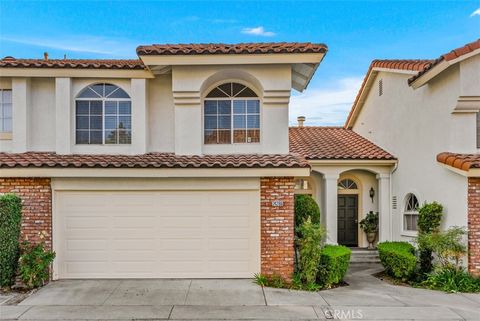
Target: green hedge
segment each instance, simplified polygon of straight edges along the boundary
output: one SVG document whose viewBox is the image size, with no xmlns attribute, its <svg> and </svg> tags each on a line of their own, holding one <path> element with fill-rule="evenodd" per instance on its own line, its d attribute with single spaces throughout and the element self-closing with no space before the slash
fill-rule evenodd
<svg viewBox="0 0 480 321">
<path fill-rule="evenodd" d="M 326 245 L 322 250 L 317 277 L 317 282 L 324 287 L 329 287 L 334 284 L 340 283 L 343 279 L 348 269 L 350 261 L 351 254 L 351 250 L 345 246 L 337 245 Z"/>
<path fill-rule="evenodd" d="M 9 286 L 13 284 L 18 264 L 19 248 L 19 242 L 21 223 L 21 210 L 22 208 L 21 199 L 17 196 L 13 194 L 6 194 L 0 197 L 0 287 Z"/>
<path fill-rule="evenodd" d="M 416 259 L 414 246 L 406 242 L 384 242 L 377 245 L 381 262 L 387 274 L 398 279 L 407 280 L 413 275 L 416 267 Z"/>
</svg>

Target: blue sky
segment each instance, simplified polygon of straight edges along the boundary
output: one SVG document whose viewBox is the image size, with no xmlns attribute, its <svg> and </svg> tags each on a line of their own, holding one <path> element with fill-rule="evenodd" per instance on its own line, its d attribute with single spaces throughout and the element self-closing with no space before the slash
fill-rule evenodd
<svg viewBox="0 0 480 321">
<path fill-rule="evenodd" d="M 63 58 L 64 53 L 70 58 L 136 58 L 135 49 L 138 44 L 165 43 L 220 42 L 232 43 L 241 42 L 298 41 L 322 42 L 328 45 L 329 52 L 306 91 L 302 94 L 294 93 L 291 104 L 291 123 L 300 114 L 307 116 L 307 125 L 342 125 L 372 58 L 433 58 L 480 37 L 480 0 L 472 1 L 305 1 L 213 1 L 209 2 L 191 1 L 174 2 L 144 1 L 34 1 L 30 2 L 0 0 L 0 57 L 10 55 L 20 58 L 41 58 L 44 51 L 48 51 L 51 58 Z"/>
</svg>

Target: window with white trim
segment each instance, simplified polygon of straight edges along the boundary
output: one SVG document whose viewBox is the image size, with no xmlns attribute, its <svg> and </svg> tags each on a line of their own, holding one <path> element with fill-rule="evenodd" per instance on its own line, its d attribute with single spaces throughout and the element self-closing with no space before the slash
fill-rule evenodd
<svg viewBox="0 0 480 321">
<path fill-rule="evenodd" d="M 418 210 L 419 206 L 419 202 L 417 197 L 412 193 L 408 193 L 405 199 L 404 220 L 404 230 L 407 231 L 416 231 L 418 230 L 417 226 L 419 214 Z"/>
<path fill-rule="evenodd" d="M 340 190 L 357 189 L 358 189 L 356 182 L 351 179 L 347 179 L 342 179 L 338 184 L 338 189 Z"/>
<path fill-rule="evenodd" d="M 204 103 L 204 144 L 259 143 L 260 141 L 260 101 L 254 91 L 244 85 L 237 83 L 225 83 L 215 88 L 207 94 Z"/>
<path fill-rule="evenodd" d="M 86 88 L 77 96 L 75 108 L 76 138 L 76 144 L 131 144 L 131 101 L 130 97 L 124 90 L 117 86 L 104 83 L 91 85 Z"/>
<path fill-rule="evenodd" d="M 12 90 L 8 89 L 0 89 L 0 132 L 8 133 L 12 133 Z"/>
</svg>

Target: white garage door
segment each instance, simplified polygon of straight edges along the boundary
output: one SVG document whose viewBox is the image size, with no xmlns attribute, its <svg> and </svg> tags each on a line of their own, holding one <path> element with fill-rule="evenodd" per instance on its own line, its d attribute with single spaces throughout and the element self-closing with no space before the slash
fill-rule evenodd
<svg viewBox="0 0 480 321">
<path fill-rule="evenodd" d="M 55 225 L 57 242 L 54 246 L 57 252 L 57 278 L 183 278 L 252 277 L 259 269 L 260 248 L 259 197 L 258 191 L 62 191 L 55 194 Z"/>
</svg>

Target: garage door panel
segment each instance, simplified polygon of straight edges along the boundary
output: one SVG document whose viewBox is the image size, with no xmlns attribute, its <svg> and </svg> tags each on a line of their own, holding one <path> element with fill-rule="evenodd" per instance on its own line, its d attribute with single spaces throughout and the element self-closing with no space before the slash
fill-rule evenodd
<svg viewBox="0 0 480 321">
<path fill-rule="evenodd" d="M 60 278 L 110 278 L 133 277 L 137 278 L 250 277 L 259 270 L 259 261 L 260 251 L 259 194 L 258 190 L 238 191 L 67 191 L 57 192 L 55 199 L 56 214 L 55 228 L 60 229 L 60 244 L 57 248 L 58 274 Z"/>
<path fill-rule="evenodd" d="M 85 250 L 106 250 L 108 246 L 108 241 L 105 239 L 97 239 L 91 238 L 93 239 L 70 239 L 66 241 L 66 251 Z"/>
</svg>

